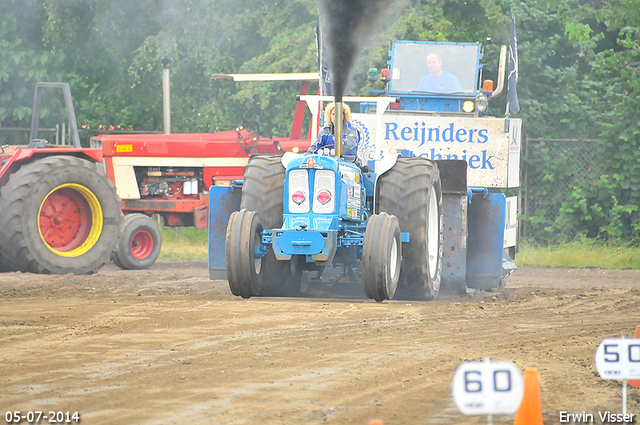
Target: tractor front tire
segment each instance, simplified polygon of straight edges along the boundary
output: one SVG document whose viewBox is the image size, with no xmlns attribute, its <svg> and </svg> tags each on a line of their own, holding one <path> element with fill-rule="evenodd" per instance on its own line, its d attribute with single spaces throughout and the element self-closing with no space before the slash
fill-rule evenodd
<svg viewBox="0 0 640 425">
<path fill-rule="evenodd" d="M 7 260 L 20 271 L 49 274 L 88 274 L 97 272 L 108 261 L 118 242 L 123 218 L 121 201 L 117 195 L 113 184 L 101 170 L 92 162 L 72 156 L 51 156 L 27 164 L 11 175 L 0 196 L 0 245 Z"/>
<path fill-rule="evenodd" d="M 363 281 L 365 294 L 368 298 L 372 298 L 379 302 L 388 299 L 392 299 L 396 291 L 399 279 L 402 254 L 401 234 L 397 218 L 383 212 L 378 215 L 372 215 L 368 221 L 363 243 L 362 264 Z"/>
<path fill-rule="evenodd" d="M 160 228 L 157 222 L 146 214 L 128 214 L 124 220 L 123 227 L 123 231 L 119 241 L 117 250 L 113 254 L 112 259 L 115 264 L 122 269 L 129 270 L 137 270 L 146 269 L 152 266 L 156 261 L 160 253 L 162 242 L 162 236 Z"/>
<path fill-rule="evenodd" d="M 228 280 L 230 289 L 233 294 L 245 298 L 259 295 L 262 290 L 262 283 L 264 275 L 264 269 L 263 265 L 264 257 L 256 256 L 256 249 L 260 249 L 261 241 L 261 233 L 263 229 L 260 218 L 256 212 L 242 209 L 231 214 L 227 228 L 225 244 L 225 256 Z"/>
<path fill-rule="evenodd" d="M 393 167 L 378 179 L 376 210 L 397 216 L 402 231 L 410 232 L 410 242 L 403 247 L 403 258 L 400 275 L 400 281 L 397 297 L 420 300 L 428 300 L 435 299 L 439 293 L 442 275 L 443 249 L 444 251 L 442 192 L 439 171 L 435 162 L 421 157 L 399 157 Z"/>
<path fill-rule="evenodd" d="M 275 155 L 252 155 L 245 169 L 242 193 L 241 207 L 255 212 L 259 215 L 264 229 L 278 229 L 282 227 L 283 221 L 283 213 L 285 169 L 281 162 L 281 156 Z M 270 245 L 269 250 L 262 260 L 264 269 L 262 292 L 254 295 L 275 296 L 300 296 L 301 277 L 304 260 L 294 257 L 290 260 L 277 260 Z"/>
</svg>

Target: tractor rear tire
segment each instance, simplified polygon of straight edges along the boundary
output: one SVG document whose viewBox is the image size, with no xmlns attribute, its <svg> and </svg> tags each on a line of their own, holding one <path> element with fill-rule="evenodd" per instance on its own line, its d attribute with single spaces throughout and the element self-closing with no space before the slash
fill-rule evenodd
<svg viewBox="0 0 640 425">
<path fill-rule="evenodd" d="M 378 215 L 372 215 L 368 221 L 363 243 L 362 266 L 363 279 L 365 295 L 369 298 L 373 298 L 378 302 L 388 299 L 392 299 L 397 289 L 400 272 L 402 253 L 401 233 L 397 218 L 383 212 Z"/>
<path fill-rule="evenodd" d="M 0 272 L 13 272 L 18 271 L 5 257 L 0 251 Z"/>
<path fill-rule="evenodd" d="M 113 254 L 112 260 L 119 268 L 127 270 L 136 270 L 147 269 L 155 263 L 161 251 L 162 240 L 162 236 L 160 228 L 157 222 L 146 214 L 128 214 L 124 219 L 123 228 L 123 232 L 118 244 L 118 248 Z"/>
<path fill-rule="evenodd" d="M 442 192 L 439 171 L 435 162 L 421 157 L 399 157 L 394 167 L 378 179 L 376 210 L 397 216 L 401 230 L 410 233 L 410 242 L 403 247 L 403 258 L 397 297 L 420 300 L 436 299 L 440 289 L 442 274 L 443 249 L 444 251 Z"/>
<path fill-rule="evenodd" d="M 242 209 L 231 214 L 227 228 L 225 246 L 225 256 L 228 280 L 230 289 L 233 294 L 245 298 L 261 294 L 264 275 L 264 257 L 256 257 L 256 249 L 260 249 L 261 241 L 261 233 L 263 229 L 259 215 L 255 212 Z"/>
<path fill-rule="evenodd" d="M 70 156 L 51 156 L 25 165 L 10 176 L 9 181 L 2 189 L 0 199 L 0 245 L 7 260 L 20 271 L 49 274 L 88 274 L 97 272 L 108 261 L 118 242 L 123 218 L 121 199 L 116 195 L 115 187 L 103 171 L 90 161 Z"/>
<path fill-rule="evenodd" d="M 260 217 L 263 229 L 278 229 L 282 227 L 283 221 L 283 213 L 285 169 L 281 162 L 281 156 L 275 155 L 252 155 L 245 169 L 242 193 L 241 208 L 256 212 Z M 270 245 L 269 250 L 263 258 L 264 273 L 261 293 L 254 295 L 275 296 L 300 296 L 300 290 L 303 261 L 294 257 L 290 260 L 277 260 Z"/>
</svg>

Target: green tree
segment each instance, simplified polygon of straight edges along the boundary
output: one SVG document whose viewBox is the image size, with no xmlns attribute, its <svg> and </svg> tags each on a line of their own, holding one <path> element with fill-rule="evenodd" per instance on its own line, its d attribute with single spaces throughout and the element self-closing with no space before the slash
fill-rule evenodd
<svg viewBox="0 0 640 425">
<path fill-rule="evenodd" d="M 37 0 L 3 0 L 0 4 L 0 15 L 3 19 L 0 23 L 0 127 L 27 127 L 30 123 L 35 82 L 53 80 L 60 77 L 65 55 L 51 53 L 43 45 L 44 33 L 43 29 L 46 15 L 42 2 Z M 45 109 L 44 116 L 49 112 Z"/>
<path fill-rule="evenodd" d="M 638 184 L 640 180 L 639 129 L 636 114 L 640 103 L 638 38 L 640 24 L 637 2 L 628 0 L 598 2 L 572 1 L 548 2 L 547 14 L 540 8 L 532 8 L 533 2 L 520 3 L 519 7 L 526 9 L 524 37 L 521 42 L 520 56 L 526 58 L 521 67 L 521 78 L 527 82 L 518 87 L 526 130 L 533 137 L 596 139 L 600 163 L 593 168 L 591 179 L 575 186 L 569 199 L 558 199 L 548 204 L 556 207 L 546 211 L 541 210 L 531 219 L 537 237 L 553 240 L 596 237 L 632 239 L 640 237 L 640 221 Z M 556 183 L 572 177 L 565 158 L 550 155 L 544 148 L 525 159 L 530 165 L 546 169 L 546 178 L 537 184 L 535 196 L 557 197 Z M 535 37 L 535 33 L 544 34 L 547 42 L 540 36 Z M 542 32 L 541 22 L 545 23 L 547 30 Z"/>
<path fill-rule="evenodd" d="M 598 139 L 598 152 L 602 158 L 603 172 L 599 179 L 589 186 L 575 188 L 571 200 L 563 204 L 557 225 L 567 226 L 573 233 L 588 237 L 603 236 L 613 238 L 635 239 L 640 238 L 640 126 L 636 111 L 640 110 L 640 16 L 637 6 L 633 8 L 630 1 L 610 1 L 600 10 L 596 11 L 596 15 L 600 20 L 609 22 L 608 30 L 617 30 L 616 44 L 610 48 L 597 52 L 591 64 L 591 72 L 584 78 L 582 98 L 584 104 L 595 112 L 594 129 Z"/>
</svg>

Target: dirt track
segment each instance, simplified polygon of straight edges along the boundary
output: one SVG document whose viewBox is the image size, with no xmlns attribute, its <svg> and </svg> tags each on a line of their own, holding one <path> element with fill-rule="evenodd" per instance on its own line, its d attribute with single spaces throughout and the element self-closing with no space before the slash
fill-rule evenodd
<svg viewBox="0 0 640 425">
<path fill-rule="evenodd" d="M 433 302 L 374 302 L 363 299 L 360 286 L 321 285 L 307 289 L 309 297 L 294 299 L 261 298 L 245 300 L 231 296 L 225 281 L 209 281 L 205 261 L 162 260 L 151 270 L 124 273 L 111 264 L 95 276 L 42 276 L 14 273 L 0 274 L 0 414 L 10 410 L 79 412 L 83 424 L 365 424 L 373 417 L 390 424 L 487 424 L 487 417 L 461 416 L 451 398 L 451 379 L 455 369 L 463 360 L 513 360 L 519 368 L 537 367 L 539 374 L 545 424 L 560 424 L 559 412 L 621 412 L 621 383 L 599 379 L 594 366 L 594 351 L 604 337 L 632 336 L 640 320 L 640 271 L 615 271 L 524 268 L 509 278 L 506 289 L 491 293 L 476 293 L 458 297 L 444 296 Z M 629 388 L 629 413 L 640 414 L 640 392 Z M 513 416 L 496 416 L 495 424 L 513 424 Z"/>
</svg>

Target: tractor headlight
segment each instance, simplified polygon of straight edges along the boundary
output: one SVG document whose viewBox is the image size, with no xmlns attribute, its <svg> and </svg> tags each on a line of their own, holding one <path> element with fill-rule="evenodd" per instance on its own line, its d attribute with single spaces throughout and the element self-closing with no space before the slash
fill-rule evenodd
<svg viewBox="0 0 640 425">
<path fill-rule="evenodd" d="M 333 195 L 335 184 L 335 173 L 330 170 L 317 170 L 315 174 L 314 185 L 314 197 L 312 211 L 315 213 L 321 214 L 332 213 L 335 208 L 335 199 Z"/>
<path fill-rule="evenodd" d="M 308 200 L 309 184 L 308 174 L 307 170 L 298 169 L 290 171 L 288 180 L 289 200 L 288 204 L 290 213 L 308 213 L 310 209 L 309 198 Z"/>
<path fill-rule="evenodd" d="M 477 95 L 476 100 L 475 108 L 478 113 L 482 115 L 483 114 L 487 111 L 488 107 L 488 100 L 487 96 L 482 93 L 481 93 Z"/>
<path fill-rule="evenodd" d="M 474 103 L 475 102 L 468 100 L 463 103 L 463 111 L 467 113 L 470 113 L 474 111 Z"/>
</svg>

